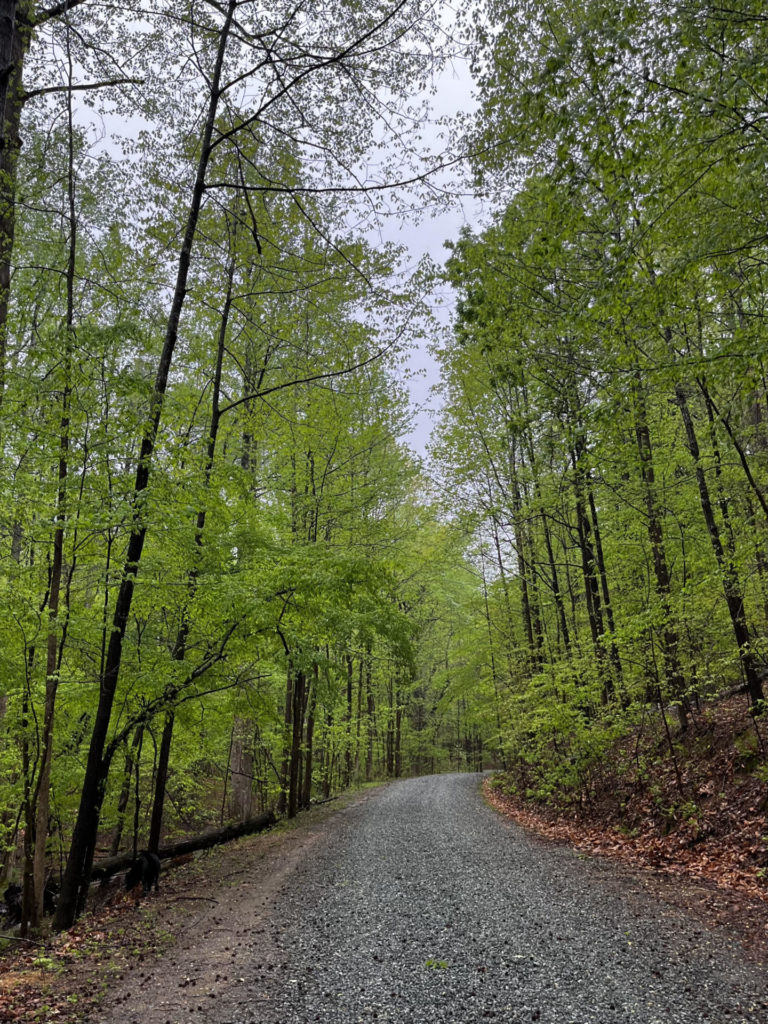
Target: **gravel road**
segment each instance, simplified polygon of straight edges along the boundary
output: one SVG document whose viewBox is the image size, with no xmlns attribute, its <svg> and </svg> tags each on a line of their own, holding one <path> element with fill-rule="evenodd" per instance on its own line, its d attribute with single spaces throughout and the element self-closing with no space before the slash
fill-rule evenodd
<svg viewBox="0 0 768 1024">
<path fill-rule="evenodd" d="M 423 1024 L 538 1021 L 547 1024 L 727 1024 L 768 1022 L 768 987 L 764 968 L 746 961 L 740 947 L 721 932 L 710 931 L 647 893 L 636 875 L 609 862 L 579 856 L 569 848 L 545 844 L 499 816 L 483 802 L 478 775 L 443 775 L 399 782 L 373 793 L 366 801 L 338 814 L 322 843 L 284 879 L 265 924 L 264 943 L 231 1003 L 224 996 L 211 1016 L 225 1024 L 289 1024 L 379 1022 Z"/>
</svg>

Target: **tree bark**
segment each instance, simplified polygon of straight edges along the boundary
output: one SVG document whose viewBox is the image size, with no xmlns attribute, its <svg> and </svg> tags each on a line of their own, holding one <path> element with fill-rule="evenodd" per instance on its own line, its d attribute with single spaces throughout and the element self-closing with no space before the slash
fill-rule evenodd
<svg viewBox="0 0 768 1024">
<path fill-rule="evenodd" d="M 290 760 L 288 804 L 288 818 L 294 818 L 299 808 L 300 786 L 302 755 L 302 743 L 304 727 L 306 676 L 303 670 L 299 670 L 294 675 L 292 691 L 292 730 Z"/>
<path fill-rule="evenodd" d="M 211 150 L 211 142 L 219 104 L 221 74 L 231 25 L 237 4 L 236 0 L 230 0 L 220 34 L 201 146 L 200 156 L 188 214 L 164 343 L 156 375 L 149 418 L 144 431 L 132 499 L 132 525 L 121 582 L 115 604 L 109 640 L 77 817 L 54 922 L 56 931 L 70 927 L 81 911 L 86 897 L 109 767 L 103 758 L 121 666 L 123 643 L 147 531 L 142 502 L 149 480 L 171 365 L 178 337 L 180 321 L 186 295 L 192 250 L 196 235 Z"/>
<path fill-rule="evenodd" d="M 140 755 L 142 744 L 144 727 L 142 723 L 136 728 L 131 746 L 126 752 L 123 780 L 117 807 L 117 820 L 111 846 L 111 856 L 117 856 L 124 826 L 125 814 L 130 797 L 130 790 L 135 761 Z"/>
<path fill-rule="evenodd" d="M 22 916 L 25 928 L 37 929 L 42 922 L 46 871 L 46 852 L 50 806 L 50 779 L 53 751 L 55 709 L 61 657 L 59 617 L 64 566 L 64 544 L 67 515 L 67 482 L 69 463 L 69 442 L 72 351 L 74 342 L 74 295 L 77 243 L 75 198 L 74 137 L 72 93 L 67 91 L 68 130 L 68 162 L 67 195 L 69 230 L 66 278 L 66 314 L 63 354 L 63 381 L 59 419 L 59 446 L 55 522 L 48 590 L 48 628 L 46 650 L 46 678 L 40 763 L 33 800 L 35 820 L 32 904 L 24 908 Z M 69 59 L 69 77 L 71 85 L 72 63 Z M 0 324 L 4 314 L 0 309 Z"/>
<path fill-rule="evenodd" d="M 353 733 L 352 729 L 353 715 L 353 658 L 348 652 L 345 656 L 346 672 L 346 700 L 345 717 L 346 731 L 345 772 L 345 783 L 347 787 L 351 784 L 353 757 Z"/>
<path fill-rule="evenodd" d="M 274 813 L 268 812 L 244 822 L 234 823 L 221 828 L 207 831 L 198 836 L 162 846 L 156 851 L 161 860 L 177 857 L 222 844 L 243 836 L 259 833 L 273 826 L 278 820 Z M 91 880 L 104 880 L 130 867 L 134 859 L 133 853 L 123 853 L 92 865 Z"/>
<path fill-rule="evenodd" d="M 150 852 L 157 853 L 159 847 L 161 832 L 169 763 L 175 719 L 174 709 L 170 709 L 166 712 L 157 765 L 149 836 L 147 848 Z"/>
<path fill-rule="evenodd" d="M 664 619 L 662 630 L 664 665 L 668 692 L 676 702 L 678 720 L 682 732 L 688 728 L 689 702 L 686 692 L 686 685 L 679 658 L 679 639 L 673 620 L 670 602 L 671 584 L 666 557 L 662 523 L 657 505 L 652 448 L 642 384 L 637 373 L 634 388 L 634 429 L 639 459 L 644 501 L 646 509 L 648 535 L 651 546 L 657 594 L 659 598 Z"/>
<path fill-rule="evenodd" d="M 20 127 L 24 101 L 23 78 L 24 62 L 31 38 L 33 26 L 32 17 L 34 6 L 32 0 L 3 0 L 0 4 L 0 403 L 2 403 L 6 382 L 7 326 L 11 278 L 11 265 L 14 242 L 18 156 L 21 148 Z"/>
<path fill-rule="evenodd" d="M 292 669 L 289 661 L 286 673 L 285 707 L 284 716 L 283 745 L 283 755 L 281 769 L 281 791 L 278 800 L 278 813 L 284 814 L 288 806 L 288 801 L 290 784 L 291 744 L 293 733 L 293 714 L 294 710 L 293 691 L 294 682 Z"/>
<path fill-rule="evenodd" d="M 713 509 L 706 478 L 701 461 L 700 450 L 685 390 L 682 384 L 677 384 L 675 390 L 675 400 L 680 410 L 686 434 L 687 445 L 694 463 L 702 510 L 712 546 L 720 571 L 724 593 L 737 645 L 739 659 L 746 683 L 752 712 L 761 714 L 764 709 L 764 695 L 759 671 L 746 618 L 743 595 L 736 567 L 731 558 L 726 555 Z"/>
<path fill-rule="evenodd" d="M 313 753 L 314 731 L 318 681 L 318 666 L 316 662 L 313 667 L 313 676 L 310 686 L 310 692 L 308 698 L 307 722 L 306 727 L 306 747 L 303 789 L 300 805 L 303 810 L 309 808 L 311 801 L 313 766 Z"/>
<path fill-rule="evenodd" d="M 229 263 L 227 274 L 227 288 L 218 335 L 217 352 L 212 390 L 211 409 L 204 473 L 204 487 L 207 494 L 211 479 L 221 418 L 220 397 L 223 362 L 231 308 L 234 276 L 234 256 Z M 148 848 L 150 852 L 156 852 L 160 839 L 175 716 L 172 708 L 166 713 L 155 785 Z M 187 606 L 183 610 L 173 650 L 173 661 L 181 662 L 185 659 L 190 628 L 189 611 Z M 197 559 L 202 551 L 203 535 L 208 510 L 203 507 L 198 510 L 195 521 L 195 542 Z M 187 576 L 188 604 L 193 599 L 197 587 L 199 565 L 194 563 Z"/>
<path fill-rule="evenodd" d="M 596 505 L 591 477 L 588 472 L 586 480 L 590 513 L 592 522 L 598 573 L 600 580 L 604 606 L 610 637 L 609 654 L 615 675 L 615 681 L 620 684 L 623 674 L 620 656 L 615 640 L 615 624 L 609 586 Z"/>
</svg>

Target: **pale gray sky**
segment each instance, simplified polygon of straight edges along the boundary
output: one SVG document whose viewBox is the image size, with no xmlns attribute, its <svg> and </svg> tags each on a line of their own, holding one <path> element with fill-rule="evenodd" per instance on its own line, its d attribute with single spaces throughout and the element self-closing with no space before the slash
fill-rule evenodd
<svg viewBox="0 0 768 1024">
<path fill-rule="evenodd" d="M 413 223 L 385 222 L 380 233 L 383 239 L 406 245 L 411 255 L 411 265 L 415 267 L 425 255 L 441 265 L 448 255 L 444 242 L 457 238 L 462 227 L 480 228 L 483 215 L 482 201 L 471 193 L 466 169 L 458 165 L 435 178 L 436 183 L 451 194 L 445 207 L 433 215 L 426 214 Z M 406 439 L 410 447 L 420 455 L 424 455 L 432 425 L 430 410 L 437 410 L 436 400 L 431 391 L 439 376 L 437 364 L 423 344 L 412 353 L 409 363 L 411 374 L 409 388 L 412 404 L 418 411 L 415 417 L 414 429 Z M 437 93 L 432 99 L 433 119 L 453 119 L 463 113 L 471 112 L 476 106 L 473 96 L 474 83 L 465 62 L 456 61 L 445 69 L 437 81 Z M 449 326 L 453 308 L 452 296 L 449 287 L 437 289 L 433 298 L 433 309 L 439 323 L 445 328 Z M 440 144 L 437 135 L 446 129 L 435 124 L 433 128 L 435 149 Z"/>
</svg>

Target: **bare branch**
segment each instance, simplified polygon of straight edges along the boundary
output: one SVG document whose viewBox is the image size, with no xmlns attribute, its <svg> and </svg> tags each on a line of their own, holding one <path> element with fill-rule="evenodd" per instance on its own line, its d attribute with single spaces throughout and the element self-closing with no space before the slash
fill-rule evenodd
<svg viewBox="0 0 768 1024">
<path fill-rule="evenodd" d="M 144 79 L 132 78 L 120 78 L 116 79 L 90 83 L 84 83 L 76 85 L 61 85 L 45 87 L 28 91 L 23 94 L 24 101 L 40 96 L 60 92 L 76 92 L 94 89 L 107 88 L 127 84 L 131 84 L 140 85 L 144 84 Z"/>
<path fill-rule="evenodd" d="M 62 2 L 58 3 L 51 7 L 38 12 L 34 15 L 33 24 L 37 26 L 44 24 L 69 12 L 74 8 L 83 4 L 87 0 L 62 0 Z"/>
<path fill-rule="evenodd" d="M 247 402 L 261 398 L 288 388 L 321 380 L 333 379 L 348 374 L 371 364 L 380 359 L 392 348 L 393 342 L 379 350 L 369 357 L 355 364 L 336 371 L 330 371 L 292 380 L 242 397 L 221 408 L 220 413 L 223 414 Z"/>
</svg>

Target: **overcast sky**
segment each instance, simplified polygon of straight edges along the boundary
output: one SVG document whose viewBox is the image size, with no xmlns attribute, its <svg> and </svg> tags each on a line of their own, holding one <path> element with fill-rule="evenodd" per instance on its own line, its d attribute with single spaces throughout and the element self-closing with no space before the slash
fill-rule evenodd
<svg viewBox="0 0 768 1024">
<path fill-rule="evenodd" d="M 457 238 L 462 227 L 478 228 L 481 224 L 482 208 L 480 201 L 467 192 L 467 185 L 459 180 L 465 175 L 458 169 L 446 174 L 439 183 L 448 186 L 455 196 L 448 208 L 434 216 L 427 215 L 415 223 L 400 224 L 395 219 L 384 223 L 381 232 L 382 239 L 406 245 L 411 256 L 410 265 L 415 267 L 425 255 L 442 264 L 449 255 L 444 243 Z M 431 390 L 439 377 L 437 364 L 423 345 L 412 354 L 410 361 L 411 377 L 409 384 L 412 405 L 417 409 L 414 429 L 406 439 L 410 447 L 420 455 L 424 455 L 432 424 L 430 413 L 438 407 Z M 433 115 L 434 119 L 449 117 L 474 109 L 472 78 L 465 63 L 455 60 L 437 80 L 438 90 L 433 100 Z M 434 296 L 434 310 L 441 324 L 448 326 L 452 311 L 452 295 L 450 289 L 442 288 Z"/>
</svg>

